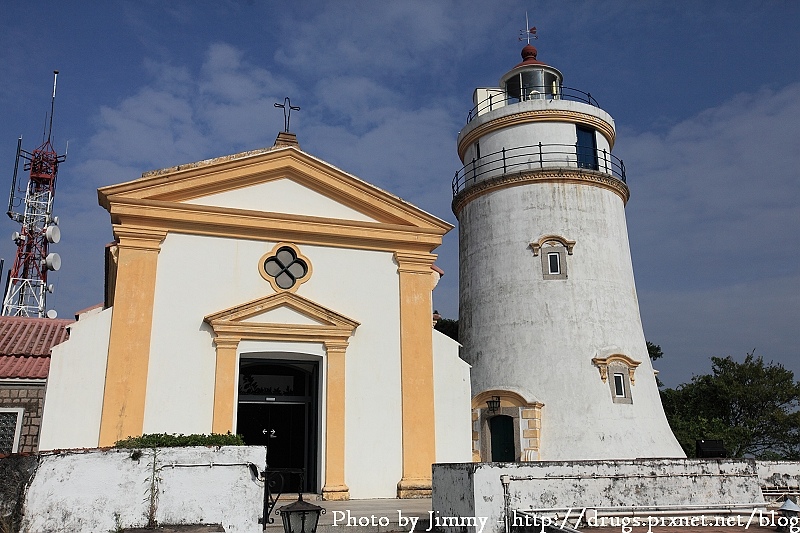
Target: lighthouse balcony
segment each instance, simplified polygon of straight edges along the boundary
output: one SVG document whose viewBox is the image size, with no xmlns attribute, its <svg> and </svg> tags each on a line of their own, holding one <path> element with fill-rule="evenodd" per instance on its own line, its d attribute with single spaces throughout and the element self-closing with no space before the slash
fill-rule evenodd
<svg viewBox="0 0 800 533">
<path fill-rule="evenodd" d="M 502 176 L 560 169 L 578 170 L 601 175 L 626 184 L 626 179 L 624 162 L 604 149 L 599 149 L 592 145 L 570 144 L 549 144 L 539 143 L 532 145 L 503 148 L 499 151 L 483 155 L 478 158 L 474 158 L 456 172 L 452 182 L 453 197 L 473 186 Z"/>
<path fill-rule="evenodd" d="M 492 111 L 512 105 L 530 101 L 556 101 L 561 100 L 585 103 L 595 107 L 600 106 L 590 93 L 581 91 L 573 88 L 552 84 L 553 85 L 527 85 L 520 88 L 516 87 L 510 92 L 501 88 L 480 88 L 476 89 L 473 96 L 474 106 L 469 112 L 467 118 L 467 125 L 476 118 Z"/>
</svg>

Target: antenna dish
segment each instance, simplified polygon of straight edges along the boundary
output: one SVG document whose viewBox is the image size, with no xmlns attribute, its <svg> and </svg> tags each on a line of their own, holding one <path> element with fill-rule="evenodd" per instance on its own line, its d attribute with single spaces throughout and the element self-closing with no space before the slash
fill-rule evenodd
<svg viewBox="0 0 800 533">
<path fill-rule="evenodd" d="M 58 318 L 57 317 L 58 315 L 56 310 L 52 309 L 51 309 L 46 312 L 46 314 L 47 318 L 52 319 Z"/>
<path fill-rule="evenodd" d="M 60 241 L 61 235 L 60 228 L 56 225 L 51 225 L 46 228 L 45 232 L 45 236 L 48 242 L 52 244 L 56 244 Z"/>
<path fill-rule="evenodd" d="M 47 287 L 47 289 L 48 293 L 52 294 L 54 291 L 54 286 L 53 284 L 49 284 Z"/>
<path fill-rule="evenodd" d="M 61 268 L 61 259 L 58 253 L 51 253 L 46 256 L 46 258 L 42 261 L 42 265 L 46 270 L 57 271 Z"/>
</svg>

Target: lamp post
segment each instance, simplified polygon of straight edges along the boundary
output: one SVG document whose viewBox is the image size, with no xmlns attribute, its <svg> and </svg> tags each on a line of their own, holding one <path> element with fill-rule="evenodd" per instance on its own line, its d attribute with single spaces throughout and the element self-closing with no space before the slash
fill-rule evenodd
<svg viewBox="0 0 800 533">
<path fill-rule="evenodd" d="M 780 516 L 778 519 L 778 525 L 775 531 L 788 531 L 792 530 L 792 526 L 796 526 L 798 514 L 800 511 L 800 507 L 791 498 L 787 497 L 784 503 L 779 509 Z"/>
<path fill-rule="evenodd" d="M 298 500 L 288 505 L 281 507 L 276 513 L 281 515 L 285 533 L 315 533 L 317 528 L 320 515 L 326 512 L 324 508 L 305 502 L 302 498 L 302 493 L 298 493 Z"/>
</svg>

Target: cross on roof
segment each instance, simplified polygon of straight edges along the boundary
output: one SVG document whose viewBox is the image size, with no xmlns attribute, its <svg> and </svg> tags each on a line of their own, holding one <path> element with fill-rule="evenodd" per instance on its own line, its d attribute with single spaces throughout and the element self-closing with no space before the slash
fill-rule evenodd
<svg viewBox="0 0 800 533">
<path fill-rule="evenodd" d="M 290 116 L 292 110 L 300 110 L 300 106 L 291 106 L 290 99 L 287 95 L 284 100 L 283 104 L 278 103 L 274 103 L 274 107 L 283 108 L 284 118 L 284 132 L 288 133 L 289 131 Z"/>
</svg>

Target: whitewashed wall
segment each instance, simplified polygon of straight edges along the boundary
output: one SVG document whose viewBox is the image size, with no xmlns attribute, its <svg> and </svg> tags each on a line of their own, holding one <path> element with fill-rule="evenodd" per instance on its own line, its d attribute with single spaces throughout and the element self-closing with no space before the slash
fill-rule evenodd
<svg viewBox="0 0 800 533">
<path fill-rule="evenodd" d="M 756 461 L 759 477 L 763 485 L 773 487 L 800 486 L 800 461 Z"/>
<path fill-rule="evenodd" d="M 436 440 L 436 461 L 440 463 L 451 462 L 464 462 L 471 461 L 471 405 L 469 365 L 459 357 L 459 344 L 454 340 L 434 329 L 433 334 L 434 364 L 434 389 Z"/>
<path fill-rule="evenodd" d="M 391 253 L 303 245 L 298 248 L 309 260 L 313 269 L 312 277 L 298 289 L 297 294 L 361 323 L 349 343 L 346 362 L 346 480 L 353 498 L 394 496 L 401 473 L 401 441 L 399 322 L 399 289 L 396 264 Z M 215 354 L 212 331 L 202 323 L 203 316 L 274 293 L 258 271 L 258 260 L 273 248 L 276 243 L 173 234 L 169 234 L 162 245 L 158 266 L 144 432 L 206 433 L 210 431 L 213 409 Z M 304 347 L 290 348 L 291 343 L 283 343 L 290 352 L 301 353 Z M 381 454 L 371 453 L 379 448 Z"/>
<path fill-rule="evenodd" d="M 664 416 L 642 329 L 630 255 L 623 201 L 612 191 L 597 187 L 564 183 L 545 183 L 501 189 L 474 199 L 460 213 L 460 323 L 464 357 L 472 366 L 472 395 L 497 386 L 530 390 L 545 405 L 542 411 L 541 458 L 547 460 L 610 459 L 684 456 Z M 633 404 L 613 403 L 609 383 L 604 383 L 591 359 L 621 353 L 641 362 L 635 373 L 635 383 L 630 389 Z M 576 241 L 573 255 L 566 255 L 567 280 L 542 279 L 541 256 L 534 256 L 529 244 L 542 236 L 554 234 Z"/>
<path fill-rule="evenodd" d="M 39 445 L 40 450 L 79 448 L 92 448 L 98 445 L 100 421 L 101 417 L 112 309 L 97 309 L 81 315 L 78 321 L 70 326 L 70 339 L 53 348 L 45 399 Z"/>
<path fill-rule="evenodd" d="M 159 524 L 221 524 L 228 533 L 259 533 L 263 530 L 258 522 L 262 512 L 263 486 L 250 472 L 246 463 L 254 463 L 260 472 L 265 468 L 265 448 L 257 446 L 212 448 L 202 447 L 158 449 L 155 461 L 156 470 L 155 483 L 153 475 L 153 450 L 110 450 L 63 453 L 41 456 L 40 464 L 26 495 L 22 533 L 95 533 L 147 525 L 150 512 L 152 487 L 156 487 L 157 497 L 153 515 Z"/>
<path fill-rule="evenodd" d="M 757 467 L 753 460 L 723 459 L 719 460 L 644 459 L 632 461 L 585 461 L 563 462 L 438 464 L 433 468 L 433 511 L 442 516 L 487 518 L 484 533 L 499 533 L 503 531 L 504 496 L 501 475 L 512 476 L 509 484 L 510 509 L 583 508 L 644 505 L 651 506 L 742 504 L 763 504 Z M 457 528 L 445 527 L 444 531 L 456 533 Z M 531 479 L 514 481 L 514 477 Z"/>
</svg>

